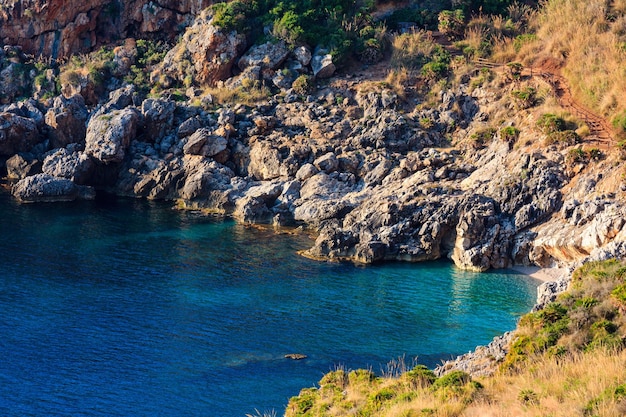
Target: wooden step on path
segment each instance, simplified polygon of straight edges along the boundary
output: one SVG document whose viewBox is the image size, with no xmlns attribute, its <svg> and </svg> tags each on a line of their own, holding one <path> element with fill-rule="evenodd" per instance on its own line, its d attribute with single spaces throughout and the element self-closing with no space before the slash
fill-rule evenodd
<svg viewBox="0 0 626 417">
<path fill-rule="evenodd" d="M 569 110 L 577 117 L 584 121 L 588 126 L 591 134 L 583 139 L 587 142 L 592 142 L 601 148 L 608 149 L 612 147 L 615 141 L 611 134 L 612 130 L 605 119 L 593 113 L 580 105 L 573 100 L 572 95 L 568 87 L 567 80 L 560 75 L 548 72 L 535 72 L 530 66 L 530 77 L 538 76 L 548 83 L 553 91 L 557 100 L 561 106 Z M 475 64 L 484 68 L 497 69 L 505 68 L 505 64 L 498 63 L 476 57 L 473 61 Z"/>
<path fill-rule="evenodd" d="M 481 58 L 474 58 L 473 60 L 474 64 L 475 64 L 484 68 L 496 69 L 497 68 L 504 67 L 504 64 L 494 62 Z"/>
</svg>

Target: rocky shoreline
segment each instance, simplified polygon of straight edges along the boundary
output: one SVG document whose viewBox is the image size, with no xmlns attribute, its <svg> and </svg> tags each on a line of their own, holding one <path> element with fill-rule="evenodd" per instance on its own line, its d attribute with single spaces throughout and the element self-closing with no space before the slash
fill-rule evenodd
<svg viewBox="0 0 626 417">
<path fill-rule="evenodd" d="M 28 59 L 21 46 L 5 46 L 0 52 L 0 88 L 4 94 L 0 114 L 0 170 L 12 184 L 11 191 L 17 202 L 32 203 L 91 199 L 101 190 L 121 196 L 172 201 L 177 207 L 227 215 L 243 223 L 307 228 L 317 235 L 314 245 L 302 255 L 321 260 L 343 260 L 367 264 L 392 260 L 413 262 L 448 257 L 460 268 L 478 271 L 519 265 L 570 268 L 585 261 L 626 256 L 626 204 L 619 151 L 583 151 L 581 144 L 549 140 L 547 132 L 537 125 L 542 111 L 517 103 L 513 92 L 525 88 L 550 90 L 547 82 L 530 77 L 511 82 L 504 74 L 491 73 L 492 81 L 484 81 L 484 73 L 465 62 L 453 81 L 442 83 L 425 95 L 394 87 L 378 74 L 388 64 L 365 65 L 351 73 L 337 73 L 331 54 L 321 48 L 294 47 L 279 41 L 249 46 L 244 36 L 215 27 L 209 10 L 190 14 L 193 7 L 184 2 L 181 10 L 159 10 L 169 23 L 185 21 L 188 27 L 149 78 L 165 88 L 158 97 L 149 97 L 124 80 L 137 53 L 137 42 L 130 38 L 111 52 L 116 71 L 100 92 L 79 70 L 64 78 L 46 72 L 42 85 L 60 82 L 62 94 L 45 99 L 39 90 L 33 97 L 18 101 L 20 72 Z M 226 104 L 190 85 L 183 96 L 168 87 L 186 82 L 189 78 L 227 90 L 236 90 L 251 94 L 252 86 L 267 85 L 273 93 L 251 104 Z M 499 356 L 511 335 L 505 335 L 455 365 L 476 373 L 468 363 Z M 537 308 L 568 286 L 566 276 L 541 285 Z M 149 31 L 152 20 L 143 19 L 142 30 Z M 46 51 L 52 47 L 42 31 Z M 310 84 L 298 86 L 298 77 Z"/>
</svg>

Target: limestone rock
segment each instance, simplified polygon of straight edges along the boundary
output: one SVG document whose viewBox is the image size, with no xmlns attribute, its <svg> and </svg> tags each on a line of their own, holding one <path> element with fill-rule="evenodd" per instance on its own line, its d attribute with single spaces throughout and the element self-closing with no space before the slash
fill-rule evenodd
<svg viewBox="0 0 626 417">
<path fill-rule="evenodd" d="M 165 99 L 150 99 L 150 98 L 143 101 L 142 106 L 142 113 L 145 127 L 144 130 L 144 134 L 147 141 L 154 141 L 164 136 L 167 132 L 173 128 L 174 112 L 176 108 L 176 104 L 174 101 Z"/>
<path fill-rule="evenodd" d="M 16 114 L 5 112 L 0 112 L 0 156 L 11 156 L 20 152 L 28 152 L 39 140 L 39 131 L 36 122 L 32 119 L 16 115 Z"/>
<path fill-rule="evenodd" d="M 52 153 L 48 154 L 44 160 L 42 169 L 44 174 L 59 178 L 65 178 L 70 180 L 79 185 L 88 184 L 94 169 L 93 161 L 85 153 L 78 151 L 71 152 L 67 149 L 61 148 Z"/>
<path fill-rule="evenodd" d="M 90 120 L 87 128 L 85 154 L 89 155 L 99 162 L 104 164 L 121 162 L 124 158 L 126 150 L 135 136 L 140 118 L 139 112 L 133 108 L 126 108 L 122 110 L 116 110 L 111 113 L 95 116 Z"/>
<path fill-rule="evenodd" d="M 224 212 L 232 210 L 233 204 L 232 200 L 228 196 L 228 191 L 232 189 L 231 180 L 235 175 L 230 169 L 214 161 L 208 160 L 204 157 L 193 155 L 188 155 L 183 158 L 186 175 L 185 181 L 179 192 L 180 198 L 186 201 L 198 201 L 202 203 L 202 207 L 205 207 Z"/>
<path fill-rule="evenodd" d="M 216 135 L 208 128 L 201 128 L 191 135 L 184 146 L 183 150 L 185 154 L 194 155 L 199 155 L 213 157 L 227 150 L 228 141 L 224 137 Z"/>
<path fill-rule="evenodd" d="M 6 160 L 7 176 L 8 179 L 22 179 L 28 176 L 34 175 L 41 172 L 42 165 L 40 161 L 26 154 L 25 155 L 17 154 Z"/>
<path fill-rule="evenodd" d="M 312 67 L 314 76 L 321 79 L 331 77 L 334 73 L 336 69 L 332 59 L 332 55 L 325 50 L 321 49 L 316 51 L 311 60 L 311 67 Z"/>
<path fill-rule="evenodd" d="M 304 181 L 308 179 L 319 172 L 319 170 L 312 164 L 308 163 L 304 165 L 297 171 L 296 175 L 296 179 L 300 181 Z"/>
<path fill-rule="evenodd" d="M 283 187 L 283 183 L 267 183 L 259 186 L 252 187 L 246 192 L 244 196 L 237 201 L 235 207 L 234 216 L 241 221 L 247 223 L 267 222 L 273 215 L 271 207 L 282 192 Z"/>
<path fill-rule="evenodd" d="M 150 77 L 156 81 L 169 85 L 166 79 L 162 79 L 161 75 L 182 82 L 188 73 L 181 71 L 179 62 L 185 60 L 192 64 L 191 71 L 193 77 L 198 83 L 214 86 L 217 82 L 230 78 L 232 67 L 246 46 L 246 39 L 244 35 L 240 35 L 235 32 L 228 33 L 212 24 L 212 17 L 209 10 L 204 10 L 196 19 L 193 24 L 185 33 L 177 45 L 168 52 L 159 70 Z"/>
<path fill-rule="evenodd" d="M 181 26 L 187 26 L 195 15 L 213 3 L 209 0 L 121 0 L 115 3 L 105 0 L 79 0 L 57 1 L 31 0 L 26 2 L 8 2 L 4 4 L 0 16 L 0 38 L 8 45 L 19 44 L 30 54 L 63 58 L 72 54 L 88 52 L 99 44 L 106 44 L 125 37 L 132 32 L 137 34 L 139 38 L 148 38 L 152 32 L 158 32 L 162 36 L 170 40 L 174 40 Z"/>
<path fill-rule="evenodd" d="M 293 54 L 298 62 L 303 66 L 307 66 L 311 62 L 312 56 L 311 52 L 309 48 L 305 46 L 298 46 L 293 52 Z"/>
<path fill-rule="evenodd" d="M 254 177 L 259 180 L 270 180 L 278 178 L 281 176 L 282 158 L 279 151 L 268 143 L 267 142 L 257 141 L 250 147 L 250 162 L 248 168 L 248 172 Z"/>
<path fill-rule="evenodd" d="M 202 127 L 202 123 L 199 117 L 196 116 L 188 119 L 181 123 L 178 129 L 177 134 L 179 138 L 184 138 L 189 136 L 195 132 Z"/>
<path fill-rule="evenodd" d="M 283 63 L 290 53 L 290 49 L 284 41 L 279 41 L 277 42 L 269 42 L 251 47 L 238 61 L 238 66 L 242 71 L 251 66 L 258 66 L 262 69 L 268 69 L 275 70 Z"/>
<path fill-rule="evenodd" d="M 45 122 L 50 128 L 51 145 L 55 148 L 60 148 L 72 143 L 83 143 L 86 135 L 86 125 L 88 114 L 84 99 L 81 95 L 76 95 L 69 98 L 61 96 L 55 98 L 53 105 L 47 112 L 45 118 Z"/>
<path fill-rule="evenodd" d="M 337 170 L 339 166 L 339 162 L 334 153 L 329 152 L 316 159 L 312 164 L 321 171 L 328 173 L 331 173 Z"/>
<path fill-rule="evenodd" d="M 20 202 L 28 203 L 29 202 L 51 202 L 72 201 L 78 199 L 91 199 L 95 198 L 95 190 L 91 187 L 83 186 L 79 186 L 67 179 L 59 178 L 46 174 L 39 174 L 27 177 L 17 182 L 12 189 L 13 196 Z"/>
</svg>

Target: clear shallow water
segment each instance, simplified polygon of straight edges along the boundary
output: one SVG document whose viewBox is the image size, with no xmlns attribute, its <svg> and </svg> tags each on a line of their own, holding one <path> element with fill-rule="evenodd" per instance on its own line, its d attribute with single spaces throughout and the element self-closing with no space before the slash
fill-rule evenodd
<svg viewBox="0 0 626 417">
<path fill-rule="evenodd" d="M 514 327 L 516 318 L 530 309 L 534 301 L 537 282 L 524 276 L 507 273 L 476 274 L 457 270 L 447 262 L 416 264 L 397 263 L 368 267 L 314 262 L 294 254 L 311 243 L 303 236 L 281 235 L 172 210 L 166 205 L 130 200 L 114 200 L 65 204 L 19 206 L 0 194 L 0 416 L 198 416 L 229 417 L 273 409 L 281 416 L 289 397 L 318 382 L 322 375 L 340 364 L 349 369 L 368 367 L 376 372 L 391 359 L 404 355 L 431 366 L 450 356 L 463 353 Z M 309 357 L 301 362 L 282 358 L 286 353 L 304 353 Z"/>
</svg>

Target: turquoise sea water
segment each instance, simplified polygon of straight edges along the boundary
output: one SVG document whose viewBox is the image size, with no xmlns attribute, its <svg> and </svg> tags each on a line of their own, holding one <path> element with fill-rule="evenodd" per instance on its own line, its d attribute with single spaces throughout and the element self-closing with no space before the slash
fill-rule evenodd
<svg viewBox="0 0 626 417">
<path fill-rule="evenodd" d="M 367 267 L 310 261 L 295 253 L 311 244 L 306 235 L 283 235 L 170 209 L 169 205 L 122 199 L 62 204 L 18 205 L 0 194 L 0 416 L 182 416 L 243 417 L 249 412 L 275 410 L 280 417 L 290 396 L 296 395 L 301 388 L 314 386 L 324 373 L 340 365 L 348 369 L 369 368 L 378 373 L 387 361 L 404 355 L 409 364 L 416 355 L 420 362 L 432 366 L 451 355 L 461 354 L 514 327 L 517 318 L 534 303 L 537 281 L 511 273 L 478 274 L 459 271 L 446 262 L 416 264 L 396 263 Z M 282 358 L 286 353 L 303 353 L 309 357 L 299 362 Z"/>
</svg>

